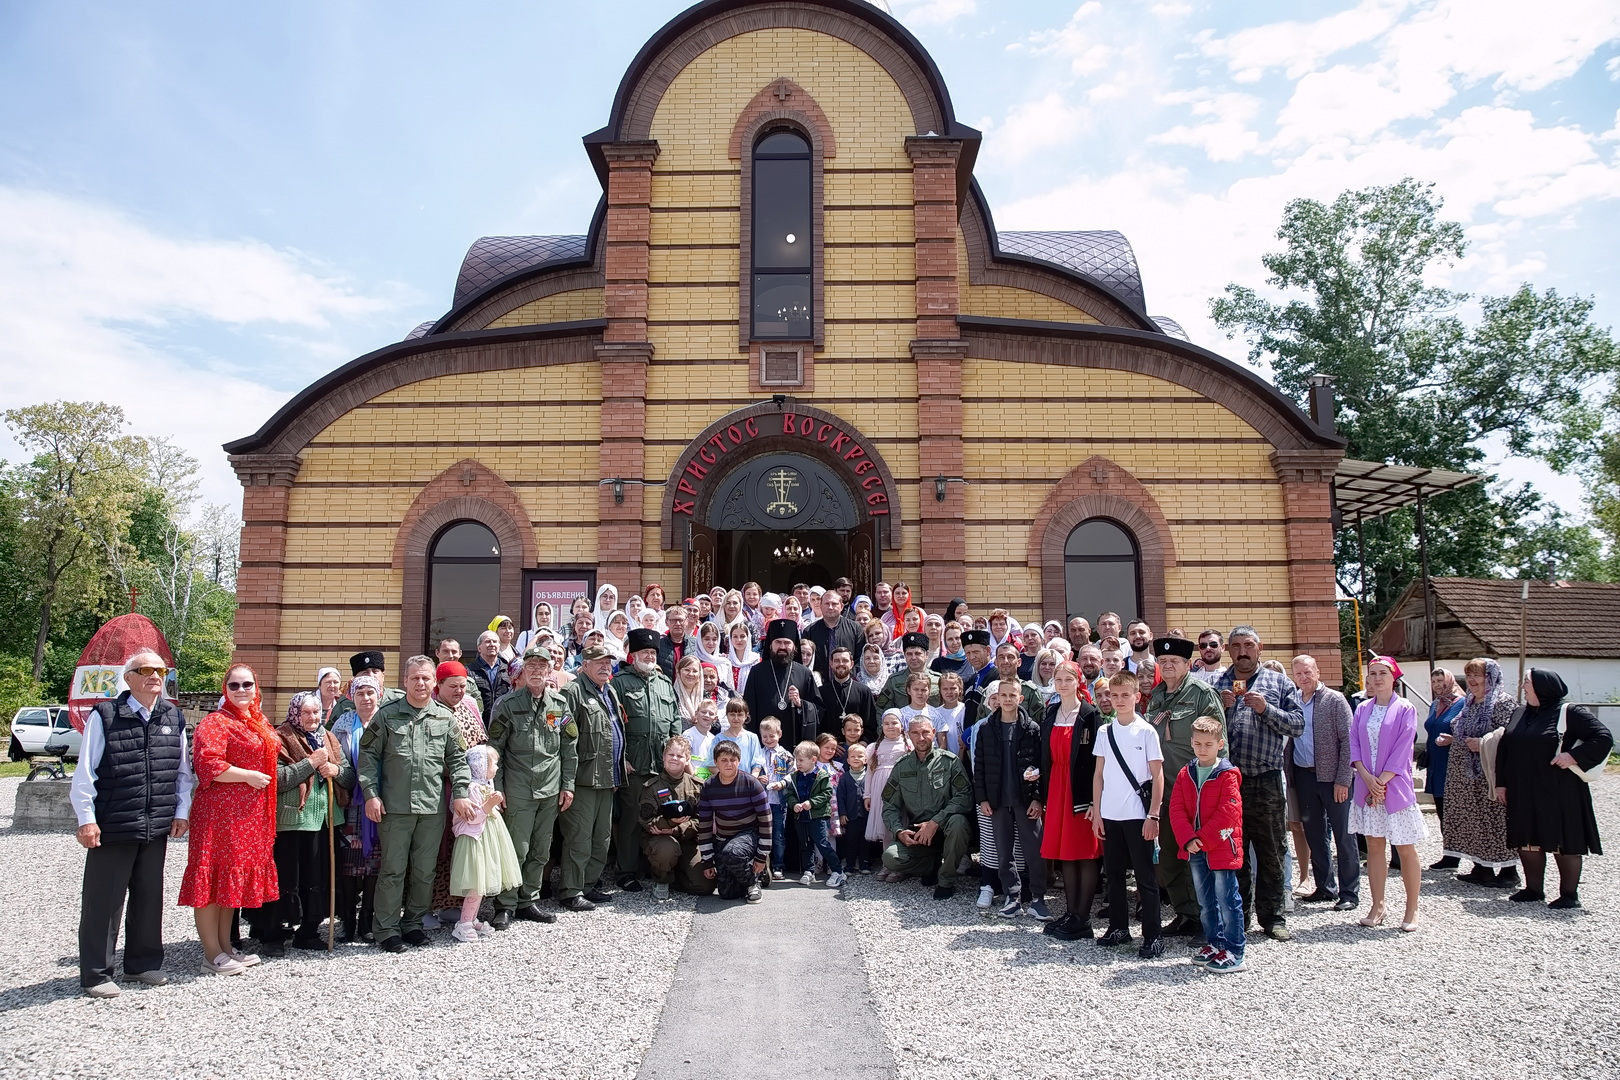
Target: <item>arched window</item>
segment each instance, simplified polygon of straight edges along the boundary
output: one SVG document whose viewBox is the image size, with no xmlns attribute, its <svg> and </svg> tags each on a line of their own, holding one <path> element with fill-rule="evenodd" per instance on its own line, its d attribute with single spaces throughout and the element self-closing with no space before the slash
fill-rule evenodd
<svg viewBox="0 0 1620 1080">
<path fill-rule="evenodd" d="M 498 539 L 490 529 L 478 522 L 462 521 L 451 524 L 440 533 L 430 548 L 427 633 L 423 651 L 431 656 L 439 640 L 448 637 L 460 641 L 465 656 L 474 654 L 478 636 L 498 612 L 500 600 L 501 555 Z"/>
<path fill-rule="evenodd" d="M 810 340 L 813 335 L 812 262 L 813 253 L 812 220 L 811 148 L 807 139 L 795 131 L 780 129 L 768 132 L 755 144 L 752 174 L 752 334 L 760 339 Z"/>
<path fill-rule="evenodd" d="M 1064 567 L 1067 617 L 1082 616 L 1094 624 L 1101 613 L 1109 611 L 1117 612 L 1125 624 L 1141 616 L 1141 583 L 1139 551 L 1134 537 L 1115 522 L 1100 517 L 1082 522 L 1072 530 L 1065 544 Z"/>
</svg>

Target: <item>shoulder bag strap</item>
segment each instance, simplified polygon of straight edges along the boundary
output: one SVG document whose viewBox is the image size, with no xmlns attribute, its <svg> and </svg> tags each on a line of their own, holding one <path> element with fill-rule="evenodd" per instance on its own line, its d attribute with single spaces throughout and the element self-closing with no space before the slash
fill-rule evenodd
<svg viewBox="0 0 1620 1080">
<path fill-rule="evenodd" d="M 1142 785 L 1136 778 L 1119 749 L 1110 723 L 1107 731 L 1107 735 L 1111 750 L 1117 763 L 1131 785 L 1143 802 L 1145 811 L 1152 810 L 1147 805 L 1148 798 L 1142 795 Z"/>
</svg>

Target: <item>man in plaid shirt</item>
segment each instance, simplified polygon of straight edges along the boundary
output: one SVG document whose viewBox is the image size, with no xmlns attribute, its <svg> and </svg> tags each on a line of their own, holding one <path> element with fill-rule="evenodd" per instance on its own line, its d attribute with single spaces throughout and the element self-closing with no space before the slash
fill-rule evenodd
<svg viewBox="0 0 1620 1080">
<path fill-rule="evenodd" d="M 1303 706 L 1297 690 L 1289 676 L 1260 667 L 1262 644 L 1257 630 L 1246 625 L 1233 628 L 1227 644 L 1232 663 L 1215 683 L 1225 709 L 1229 758 L 1240 771 L 1244 837 L 1255 853 L 1252 868 L 1247 851 L 1239 881 L 1246 919 L 1257 914 L 1262 931 L 1277 941 L 1292 940 L 1286 925 L 1284 902 L 1284 862 L 1287 833 L 1283 772 L 1288 738 L 1304 734 Z"/>
</svg>

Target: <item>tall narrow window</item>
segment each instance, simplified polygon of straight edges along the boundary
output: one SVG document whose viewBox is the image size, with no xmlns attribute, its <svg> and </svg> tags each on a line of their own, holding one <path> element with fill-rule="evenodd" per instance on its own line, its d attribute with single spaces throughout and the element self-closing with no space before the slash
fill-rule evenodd
<svg viewBox="0 0 1620 1080">
<path fill-rule="evenodd" d="M 501 559 L 498 539 L 490 529 L 476 522 L 462 521 L 451 525 L 438 536 L 430 550 L 427 634 L 423 652 L 433 655 L 438 641 L 448 637 L 461 643 L 465 655 L 472 655 L 479 635 L 486 628 L 492 613 L 499 610 Z"/>
<path fill-rule="evenodd" d="M 1067 617 L 1082 616 L 1094 624 L 1100 614 L 1110 611 L 1118 613 L 1125 624 L 1141 614 L 1140 562 L 1136 541 L 1126 530 L 1109 519 L 1095 518 L 1083 522 L 1070 533 L 1065 545 L 1064 567 Z"/>
<path fill-rule="evenodd" d="M 754 147 L 752 207 L 752 329 L 755 338 L 809 340 L 813 335 L 811 204 L 811 149 L 807 140 L 795 131 L 777 130 L 766 134 Z"/>
</svg>

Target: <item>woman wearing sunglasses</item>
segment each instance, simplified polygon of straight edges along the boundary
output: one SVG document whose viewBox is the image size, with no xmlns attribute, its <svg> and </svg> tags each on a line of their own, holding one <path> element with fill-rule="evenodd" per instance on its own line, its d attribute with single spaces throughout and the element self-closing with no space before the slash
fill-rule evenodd
<svg viewBox="0 0 1620 1080">
<path fill-rule="evenodd" d="M 262 699 L 255 672 L 244 665 L 233 665 L 226 674 L 224 705 L 199 723 L 194 734 L 194 766 L 198 788 L 193 799 L 188 862 L 178 904 L 193 907 L 205 958 L 201 968 L 204 973 L 234 975 L 259 962 L 259 957 L 230 948 L 230 931 L 233 908 L 258 908 L 280 898 L 273 852 L 276 835 L 276 777 L 279 740 L 260 708 Z"/>
</svg>

